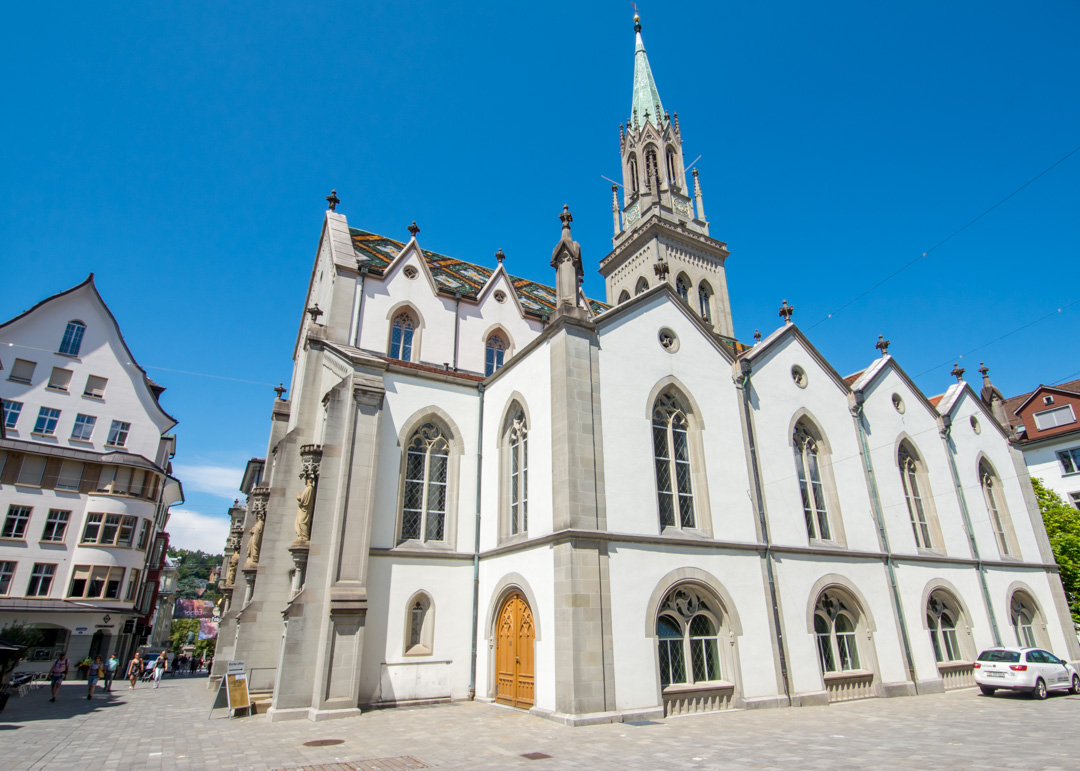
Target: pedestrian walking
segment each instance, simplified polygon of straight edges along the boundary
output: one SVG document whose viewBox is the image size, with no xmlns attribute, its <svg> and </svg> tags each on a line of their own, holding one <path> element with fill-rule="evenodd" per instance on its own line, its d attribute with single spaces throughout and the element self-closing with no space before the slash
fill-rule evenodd
<svg viewBox="0 0 1080 771">
<path fill-rule="evenodd" d="M 104 686 L 104 692 L 111 692 L 111 686 L 119 666 L 119 660 L 115 653 L 109 656 L 109 658 L 105 665 Z"/>
<path fill-rule="evenodd" d="M 69 672 L 70 665 L 66 655 L 66 651 L 61 651 L 57 656 L 50 670 L 51 686 L 51 696 L 50 701 L 55 702 L 62 683 L 67 676 Z"/>
<path fill-rule="evenodd" d="M 163 650 L 153 664 L 153 671 L 154 687 L 155 689 L 159 687 L 161 677 L 168 669 L 168 659 L 166 651 Z"/>
<path fill-rule="evenodd" d="M 189 673 L 194 674 L 197 670 L 197 659 L 192 655 L 189 665 Z"/>
<path fill-rule="evenodd" d="M 169 673 L 170 677 L 175 677 L 177 672 L 180 668 L 180 664 L 182 663 L 182 658 L 181 654 L 174 654 L 171 662 L 172 666 Z"/>
<path fill-rule="evenodd" d="M 135 657 L 129 663 L 126 674 L 130 682 L 129 686 L 129 690 L 134 689 L 136 682 L 141 675 L 143 670 L 143 662 L 140 653 L 136 652 Z"/>
<path fill-rule="evenodd" d="M 105 666 L 101 656 L 96 655 L 89 669 L 87 678 L 88 682 L 88 691 L 87 700 L 92 700 L 95 689 L 99 679 L 103 679 L 105 674 Z"/>
</svg>

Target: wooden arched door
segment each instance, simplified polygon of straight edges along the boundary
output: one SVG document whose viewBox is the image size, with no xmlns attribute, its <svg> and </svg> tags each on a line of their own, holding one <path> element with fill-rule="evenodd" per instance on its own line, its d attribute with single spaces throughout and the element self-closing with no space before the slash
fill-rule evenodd
<svg viewBox="0 0 1080 771">
<path fill-rule="evenodd" d="M 535 629 L 531 610 L 524 596 L 518 592 L 513 592 L 504 601 L 498 614 L 496 642 L 496 702 L 520 708 L 530 708 L 534 703 L 534 651 Z"/>
</svg>

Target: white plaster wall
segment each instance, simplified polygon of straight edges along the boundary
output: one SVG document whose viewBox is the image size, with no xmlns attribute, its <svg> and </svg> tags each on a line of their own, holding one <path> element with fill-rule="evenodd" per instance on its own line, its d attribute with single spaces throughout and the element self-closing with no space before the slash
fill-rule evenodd
<svg viewBox="0 0 1080 771">
<path fill-rule="evenodd" d="M 936 660 L 926 620 L 927 608 L 923 601 L 927 586 L 938 580 L 945 580 L 955 588 L 955 592 L 948 587 L 941 587 L 954 596 L 965 612 L 965 617 L 957 622 L 957 634 L 965 660 L 970 660 L 984 649 L 994 645 L 992 630 L 977 572 L 974 567 L 968 566 L 896 562 L 895 568 L 917 679 L 923 681 L 939 677 Z"/>
<path fill-rule="evenodd" d="M 898 459 L 900 440 L 905 437 L 914 448 L 926 473 L 928 488 L 919 490 L 925 505 L 932 502 L 942 534 L 942 543 L 933 542 L 933 550 L 950 556 L 968 558 L 972 556 L 953 482 L 945 447 L 940 437 L 936 412 L 914 392 L 905 380 L 890 367 L 874 381 L 866 396 L 863 408 L 867 428 L 867 443 L 869 447 L 891 551 L 896 554 L 914 554 L 918 552 L 904 490 Z M 901 396 L 905 410 L 902 414 L 893 406 L 893 394 Z"/>
<path fill-rule="evenodd" d="M 1031 475 L 1041 480 L 1045 486 L 1058 494 L 1066 503 L 1073 505 L 1072 494 L 1080 494 L 1080 472 L 1065 474 L 1061 462 L 1056 455 L 1058 451 L 1077 448 L 1080 444 L 1080 437 L 1073 435 L 1055 442 L 1032 448 L 1022 447 L 1024 460 Z"/>
<path fill-rule="evenodd" d="M 1043 639 L 1049 639 L 1049 650 L 1062 658 L 1069 658 L 1069 650 L 1065 635 L 1065 628 L 1071 629 L 1071 619 L 1059 620 L 1052 597 L 1050 581 L 1059 581 L 1058 576 L 1039 570 L 1026 571 L 989 569 L 987 581 L 1003 645 L 1019 645 L 1011 620 L 1011 595 L 1009 590 L 1015 582 L 1021 584 L 1023 589 L 1028 592 L 1038 605 L 1040 613 L 1040 628 L 1036 633 L 1036 640 L 1041 646 Z"/>
<path fill-rule="evenodd" d="M 808 545 L 808 537 L 793 452 L 793 419 L 801 407 L 807 409 L 816 426 L 824 435 L 831 450 L 831 467 L 840 508 L 829 512 L 832 527 L 842 518 L 848 549 L 876 551 L 880 548 L 860 454 L 857 435 L 848 407 L 847 394 L 793 335 L 776 343 L 761 359 L 755 359 L 751 379 L 753 416 L 758 447 L 763 489 L 773 543 L 788 545 Z M 807 374 L 807 388 L 798 388 L 791 375 L 793 365 L 800 365 Z"/>
<path fill-rule="evenodd" d="M 542 324 L 538 321 L 524 317 L 516 298 L 516 294 L 507 277 L 505 271 L 497 270 L 483 290 L 476 304 L 462 302 L 459 309 L 459 347 L 458 368 L 484 375 L 486 363 L 486 340 L 496 326 L 501 329 L 508 346 L 504 361 L 508 362 L 511 357 L 531 342 L 542 330 Z M 501 291 L 505 296 L 505 301 L 501 303 L 495 299 L 495 293 Z"/>
<path fill-rule="evenodd" d="M 906 666 L 898 629 L 895 622 L 892 601 L 885 568 L 880 562 L 863 562 L 840 558 L 824 563 L 820 557 L 793 555 L 777 556 L 775 572 L 788 645 L 789 667 L 793 693 L 820 692 L 824 687 L 815 638 L 808 620 L 818 595 L 810 596 L 814 584 L 826 574 L 837 574 L 846 578 L 858 589 L 864 599 L 861 610 L 871 615 L 876 629 L 869 640 L 864 634 L 857 637 L 862 668 L 869 669 L 868 646 L 873 646 L 878 664 L 876 672 L 877 681 L 889 684 L 906 680 Z"/>
<path fill-rule="evenodd" d="M 482 495 L 481 552 L 494 548 L 499 544 L 500 495 L 502 486 L 509 483 L 501 478 L 502 464 L 499 443 L 503 420 L 511 400 L 517 395 L 522 399 L 530 421 L 528 440 L 529 483 L 527 492 L 529 537 L 534 538 L 553 532 L 552 503 L 551 384 L 549 347 L 541 345 L 493 381 L 486 390 L 484 400 L 484 438 Z"/>
<path fill-rule="evenodd" d="M 4 368 L 0 375 L 0 398 L 24 403 L 16 428 L 7 430 L 8 437 L 60 447 L 105 452 L 111 421 L 118 420 L 131 423 L 131 428 L 124 451 L 140 455 L 152 461 L 156 459 L 161 435 L 174 424 L 156 404 L 135 363 L 131 361 L 108 313 L 94 295 L 94 291 L 88 284 L 62 297 L 56 298 L 3 329 L 3 342 L 13 344 L 0 350 L 0 360 Z M 60 346 L 68 321 L 78 319 L 86 325 L 79 356 L 75 358 L 56 353 Z M 42 406 L 62 411 L 54 435 L 46 437 L 31 434 Z M 97 420 L 90 443 L 70 439 L 78 413 L 94 416 Z M 8 380 L 16 358 L 36 362 L 31 386 Z M 108 378 L 103 399 L 82 396 L 89 374 Z M 72 373 L 67 393 L 47 388 L 54 367 L 69 369 Z"/>
<path fill-rule="evenodd" d="M 388 373 L 384 378 L 385 392 L 380 428 L 377 477 L 372 535 L 372 547 L 391 548 L 397 544 L 396 528 L 400 504 L 399 496 L 402 456 L 402 448 L 399 444 L 399 433 L 410 418 L 436 407 L 452 419 L 463 443 L 463 453 L 460 458 L 456 483 L 457 519 L 456 527 L 457 541 L 447 544 L 456 551 L 472 552 L 474 544 L 478 410 L 479 398 L 474 386 L 444 383 L 403 374 Z"/>
<path fill-rule="evenodd" d="M 769 628 L 769 603 L 763 582 L 760 557 L 752 553 L 690 551 L 671 546 L 612 545 L 610 561 L 612 629 L 617 709 L 625 710 L 654 707 L 660 704 L 660 687 L 654 618 L 647 617 L 650 598 L 670 572 L 689 566 L 711 573 L 729 593 L 741 624 L 742 634 L 733 641 L 738 650 L 743 697 L 750 699 L 777 695 L 777 682 L 771 650 L 774 638 Z M 721 673 L 725 680 L 733 681 L 735 673 L 727 671 Z M 720 644 L 732 647 L 732 639 L 721 639 Z M 665 584 L 660 593 L 670 588 Z"/>
<path fill-rule="evenodd" d="M 953 421 L 950 435 L 957 448 L 956 464 L 982 559 L 997 559 L 1000 553 L 978 472 L 979 454 L 983 454 L 990 462 L 1000 481 L 1019 548 L 1019 555 L 1011 555 L 1029 562 L 1042 562 L 1032 523 L 1032 516 L 1042 518 L 1038 511 L 1028 512 L 1017 471 L 1010 454 L 1008 443 L 1000 432 L 994 428 L 993 419 L 966 390 L 952 411 Z M 981 425 L 981 433 L 976 434 L 969 421 L 974 415 Z"/>
<path fill-rule="evenodd" d="M 513 573 L 525 579 L 536 600 L 536 607 L 531 607 L 537 631 L 535 646 L 535 707 L 554 711 L 556 703 L 555 664 L 555 639 L 558 632 L 555 626 L 554 611 L 554 567 L 551 548 L 547 546 L 481 559 L 479 574 L 478 637 L 476 694 L 478 698 L 494 698 L 493 674 L 495 662 L 495 647 L 494 626 L 498 611 L 495 589 L 503 578 Z"/>
<path fill-rule="evenodd" d="M 600 376 L 608 527 L 611 531 L 652 534 L 660 532 L 653 451 L 650 392 L 664 377 L 676 377 L 682 390 L 695 402 L 704 427 L 702 431 L 713 535 L 717 540 L 756 541 L 753 509 L 748 494 L 750 484 L 744 452 L 743 432 L 738 411 L 738 394 L 732 382 L 730 359 L 725 358 L 667 295 L 659 294 L 600 330 Z M 664 326 L 675 332 L 679 343 L 677 352 L 671 354 L 659 344 L 658 333 Z M 704 492 L 695 489 L 695 500 Z"/>
<path fill-rule="evenodd" d="M 368 575 L 369 609 L 366 618 L 360 693 L 361 703 L 369 703 L 450 697 L 461 700 L 467 697 L 471 654 L 470 633 L 472 605 L 472 563 L 464 560 L 404 559 L 391 556 L 376 556 L 371 559 Z M 405 656 L 407 611 L 410 599 L 419 591 L 425 591 L 431 599 L 434 614 L 433 649 L 429 656 Z"/>
</svg>

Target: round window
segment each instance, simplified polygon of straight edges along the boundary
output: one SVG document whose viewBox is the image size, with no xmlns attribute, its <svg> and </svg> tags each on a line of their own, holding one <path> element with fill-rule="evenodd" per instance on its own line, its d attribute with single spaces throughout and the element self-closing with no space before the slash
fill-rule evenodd
<svg viewBox="0 0 1080 771">
<path fill-rule="evenodd" d="M 670 353 L 676 352 L 679 347 L 679 341 L 677 335 L 671 330 L 667 328 L 662 328 L 658 334 L 658 339 L 661 346 Z"/>
<path fill-rule="evenodd" d="M 494 298 L 497 302 L 501 303 L 505 302 L 507 298 L 505 293 L 501 290 L 494 293 Z"/>
<path fill-rule="evenodd" d="M 903 400 L 899 394 L 894 393 L 892 396 L 892 403 L 895 409 L 901 414 L 905 413 L 906 408 L 905 404 Z"/>
<path fill-rule="evenodd" d="M 977 434 L 981 434 L 981 426 L 976 416 L 972 415 L 970 419 L 970 424 L 973 430 Z"/>
<path fill-rule="evenodd" d="M 807 375 L 804 369 L 797 365 L 794 365 L 791 370 L 791 375 L 794 382 L 799 388 L 805 388 L 807 384 Z"/>
<path fill-rule="evenodd" d="M 418 271 L 416 267 L 410 265 L 405 267 L 403 271 L 405 276 L 410 279 L 415 279 L 418 275 Z"/>
</svg>

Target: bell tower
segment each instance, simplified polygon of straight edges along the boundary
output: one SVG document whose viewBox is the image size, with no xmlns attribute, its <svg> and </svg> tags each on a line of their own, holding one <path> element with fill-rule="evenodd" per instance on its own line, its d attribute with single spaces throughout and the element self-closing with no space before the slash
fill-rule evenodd
<svg viewBox="0 0 1080 771">
<path fill-rule="evenodd" d="M 693 190 L 688 187 L 678 114 L 671 115 L 663 108 L 642 39 L 640 17 L 635 13 L 634 79 L 631 114 L 626 124 L 619 127 L 623 185 L 621 207 L 616 186 L 611 189 L 614 226 L 613 250 L 600 262 L 600 271 L 605 279 L 608 304 L 620 303 L 662 282 L 669 283 L 681 297 L 720 336 L 734 338 L 724 264 L 729 253 L 724 243 L 710 237 L 697 170 L 692 170 Z"/>
</svg>

